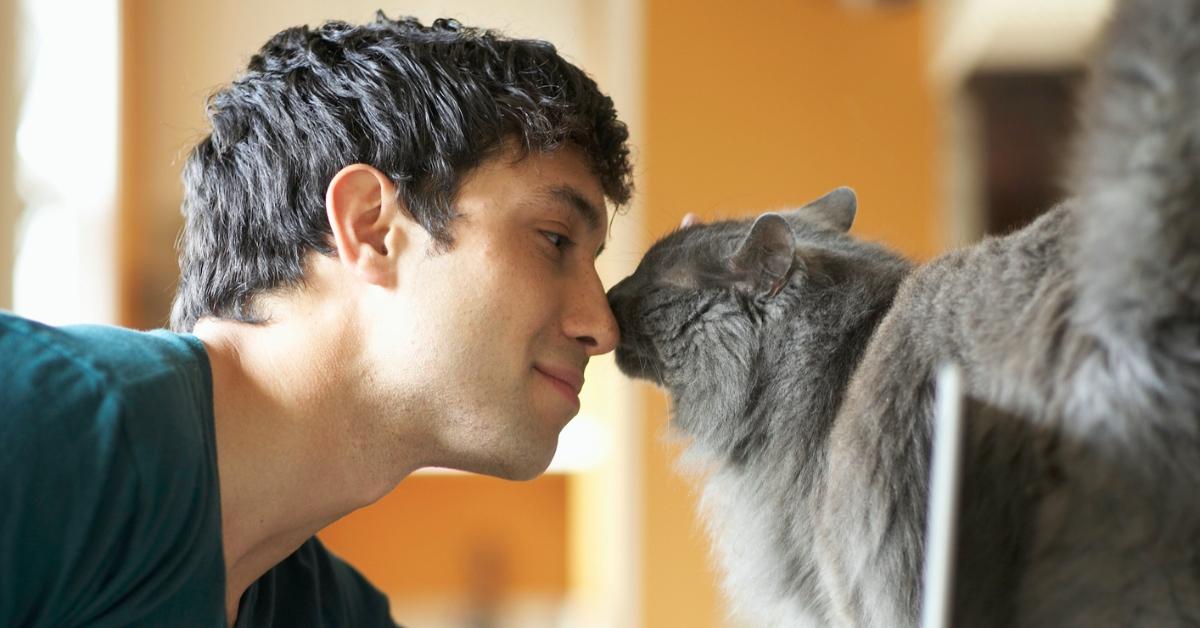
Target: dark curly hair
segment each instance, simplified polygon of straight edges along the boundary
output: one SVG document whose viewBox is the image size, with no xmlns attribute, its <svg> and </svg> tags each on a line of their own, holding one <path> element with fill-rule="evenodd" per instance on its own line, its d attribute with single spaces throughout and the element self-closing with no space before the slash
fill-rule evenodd
<svg viewBox="0 0 1200 628">
<path fill-rule="evenodd" d="M 583 150 L 608 199 L 619 207 L 628 201 L 632 188 L 626 125 L 617 119 L 611 99 L 582 71 L 562 58 L 547 41 L 508 39 L 498 32 L 465 27 L 454 20 L 438 19 L 428 27 L 412 17 L 393 21 L 380 12 L 373 23 L 360 26 L 332 20 L 313 30 L 306 26 L 287 29 L 274 36 L 250 61 L 246 73 L 210 98 L 206 109 L 212 132 L 193 148 L 183 169 L 185 226 L 180 238 L 180 281 L 171 316 L 172 329 L 189 332 L 199 318 L 208 316 L 262 324 L 252 302 L 256 294 L 302 283 L 308 251 L 334 254 L 323 200 L 328 182 L 345 165 L 362 162 L 376 167 L 394 181 L 400 198 L 443 251 L 450 247 L 454 199 L 463 176 L 515 138 L 523 151 L 552 151 L 569 142 Z"/>
</svg>

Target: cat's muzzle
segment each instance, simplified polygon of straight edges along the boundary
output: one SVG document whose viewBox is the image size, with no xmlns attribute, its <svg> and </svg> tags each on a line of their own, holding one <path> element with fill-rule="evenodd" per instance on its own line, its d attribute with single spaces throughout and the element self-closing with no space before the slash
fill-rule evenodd
<svg viewBox="0 0 1200 628">
<path fill-rule="evenodd" d="M 662 386 L 663 382 L 661 376 L 662 369 L 660 360 L 649 341 L 631 338 L 632 334 L 623 333 L 621 341 L 615 351 L 616 364 L 622 372 L 631 377 L 645 379 Z"/>
<path fill-rule="evenodd" d="M 637 319 L 640 314 L 637 296 L 637 286 L 634 282 L 634 278 L 630 277 L 620 282 L 608 292 L 608 300 L 620 331 L 620 340 L 615 350 L 616 363 L 622 372 L 631 377 L 645 379 L 661 385 L 662 377 L 661 361 L 655 350 L 652 340 L 638 329 Z"/>
</svg>

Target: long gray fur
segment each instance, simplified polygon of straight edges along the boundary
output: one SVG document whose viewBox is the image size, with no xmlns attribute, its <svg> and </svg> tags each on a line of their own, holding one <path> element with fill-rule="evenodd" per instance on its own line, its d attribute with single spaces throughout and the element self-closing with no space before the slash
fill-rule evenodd
<svg viewBox="0 0 1200 628">
<path fill-rule="evenodd" d="M 683 228 L 653 245 L 636 272 L 609 292 L 623 334 L 616 358 L 624 372 L 662 385 L 672 400 L 673 428 L 692 438 L 689 457 L 705 465 L 702 504 L 734 613 L 763 626 L 913 626 L 919 611 L 934 372 L 949 360 L 963 367 L 969 436 L 956 590 L 955 626 L 1200 626 L 1200 0 L 1132 0 L 1119 5 L 1094 65 L 1070 199 L 1018 233 L 985 241 L 919 266 L 846 234 L 855 209 L 854 193 L 842 188 L 800 209 L 755 221 L 729 221 Z M 788 259 L 778 257 L 779 242 L 794 242 Z"/>
</svg>

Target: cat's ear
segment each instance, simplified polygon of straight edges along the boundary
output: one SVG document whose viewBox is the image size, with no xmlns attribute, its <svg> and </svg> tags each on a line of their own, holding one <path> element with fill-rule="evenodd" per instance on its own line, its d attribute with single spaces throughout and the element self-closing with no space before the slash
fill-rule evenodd
<svg viewBox="0 0 1200 628">
<path fill-rule="evenodd" d="M 755 293 L 773 297 L 780 291 L 797 264 L 795 239 L 791 229 L 783 217 L 775 213 L 765 213 L 758 217 L 731 260 L 731 266 L 738 283 Z"/>
<path fill-rule="evenodd" d="M 796 217 L 844 232 L 848 231 L 852 225 L 856 214 L 857 200 L 855 192 L 850 187 L 840 187 L 792 212 Z"/>
</svg>

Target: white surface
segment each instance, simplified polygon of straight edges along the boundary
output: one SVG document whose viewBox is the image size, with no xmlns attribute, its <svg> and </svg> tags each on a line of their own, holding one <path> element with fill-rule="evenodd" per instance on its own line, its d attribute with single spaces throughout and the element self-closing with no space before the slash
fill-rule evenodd
<svg viewBox="0 0 1200 628">
<path fill-rule="evenodd" d="M 73 0 L 63 3 L 45 3 L 23 0 L 25 58 L 29 62 L 16 136 L 16 184 L 25 211 L 17 222 L 12 291 L 14 312 L 51 324 L 114 322 L 115 315 L 115 257 L 114 234 L 117 151 L 118 58 L 118 3 L 114 0 Z"/>
<path fill-rule="evenodd" d="M 983 68 L 1015 68 L 1028 69 L 1070 66 L 1080 64 L 1112 9 L 1113 0 L 941 0 L 931 4 L 935 11 L 931 72 L 936 81 L 954 85 L 975 70 Z"/>
<path fill-rule="evenodd" d="M 960 488 L 963 460 L 962 384 L 960 371 L 955 365 L 942 366 L 938 374 L 928 513 L 922 613 L 922 628 L 943 628 L 951 625 L 953 592 L 954 564 L 956 546 Z"/>
</svg>

